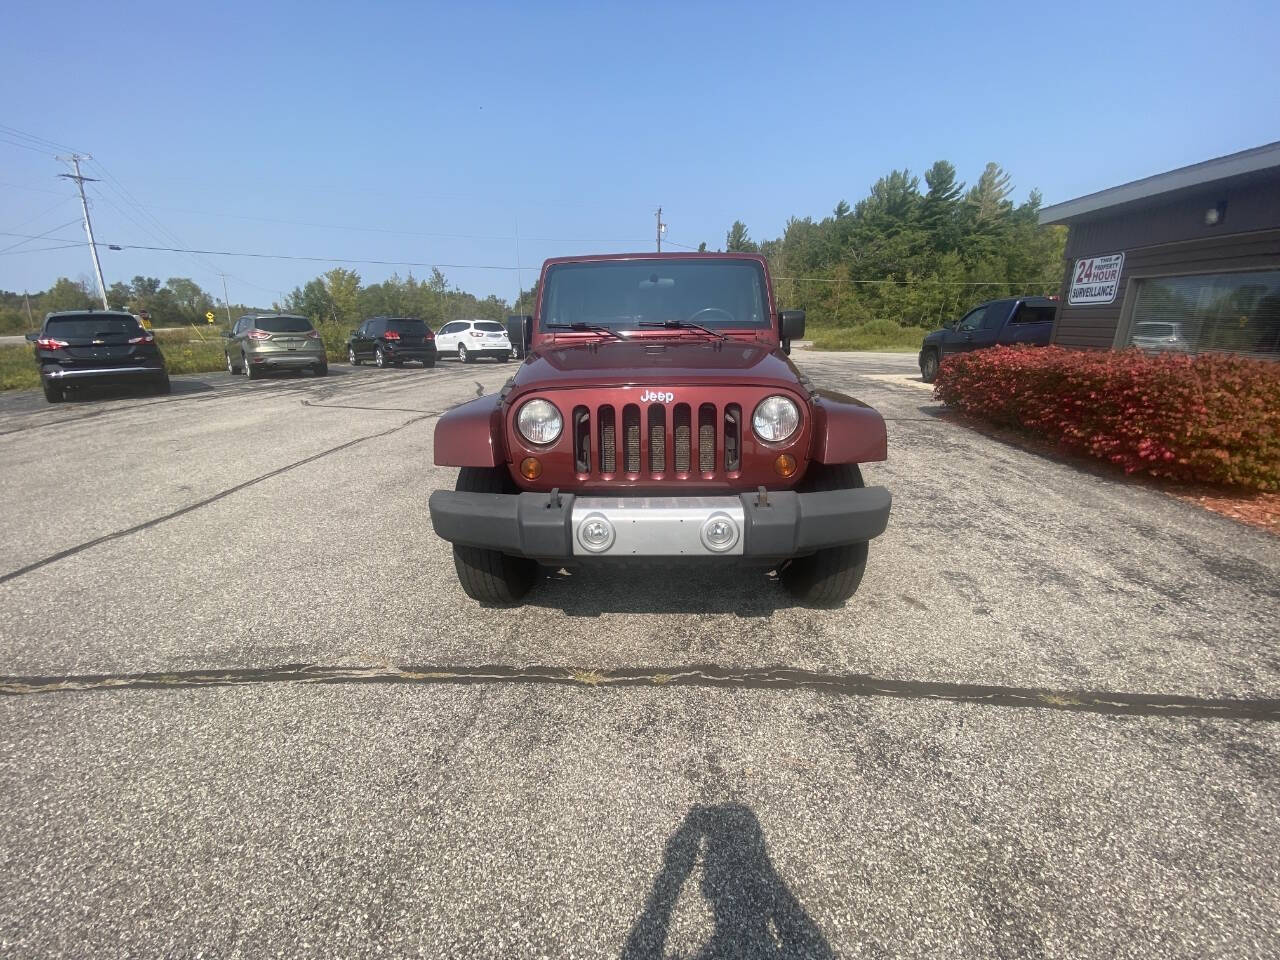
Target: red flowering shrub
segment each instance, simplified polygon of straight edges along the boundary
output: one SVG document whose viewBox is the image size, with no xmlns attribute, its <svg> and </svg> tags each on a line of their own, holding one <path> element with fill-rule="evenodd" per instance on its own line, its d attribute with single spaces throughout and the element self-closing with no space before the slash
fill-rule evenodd
<svg viewBox="0 0 1280 960">
<path fill-rule="evenodd" d="M 1211 483 L 1263 490 L 1280 490 L 1280 363 L 1226 355 L 1149 354 L 1136 350 L 1099 352 L 1070 350 L 1059 347 L 1003 347 L 947 357 L 943 362 L 935 384 L 935 397 L 958 411 L 1001 425 L 1020 428 L 1052 440 L 1068 451 L 1088 454 L 1118 464 L 1128 473 L 1141 472 L 1182 481 Z"/>
</svg>

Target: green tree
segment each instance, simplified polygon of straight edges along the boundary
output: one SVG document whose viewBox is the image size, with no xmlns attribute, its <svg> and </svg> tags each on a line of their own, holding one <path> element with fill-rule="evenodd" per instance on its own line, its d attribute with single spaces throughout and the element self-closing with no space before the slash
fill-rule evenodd
<svg viewBox="0 0 1280 960">
<path fill-rule="evenodd" d="M 997 163 L 989 162 L 975 185 L 965 197 L 965 201 L 975 222 L 979 224 L 991 224 L 1010 212 L 1012 205 L 1007 199 L 1012 192 L 1010 177 Z"/>
<path fill-rule="evenodd" d="M 59 277 L 49 291 L 40 296 L 40 308 L 42 312 L 53 311 L 82 309 L 102 306 L 88 285 L 82 281 L 73 281 L 65 277 Z"/>
<path fill-rule="evenodd" d="M 118 281 L 111 284 L 107 291 L 108 304 L 113 309 L 120 310 L 125 309 L 129 306 L 132 296 L 132 287 L 127 283 Z"/>
<path fill-rule="evenodd" d="M 333 314 L 333 319 L 340 324 L 355 327 L 362 321 L 359 299 L 361 277 L 356 271 L 344 268 L 333 268 L 322 275 L 324 287 L 327 292 Z"/>
<path fill-rule="evenodd" d="M 741 221 L 735 220 L 726 236 L 726 252 L 757 252 L 757 245 L 750 240 L 747 226 Z"/>
</svg>

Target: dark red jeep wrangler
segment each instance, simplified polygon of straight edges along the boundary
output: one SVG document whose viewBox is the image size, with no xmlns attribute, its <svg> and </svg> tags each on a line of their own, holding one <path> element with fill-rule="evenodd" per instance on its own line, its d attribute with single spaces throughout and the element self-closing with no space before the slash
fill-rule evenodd
<svg viewBox="0 0 1280 960">
<path fill-rule="evenodd" d="M 435 463 L 462 468 L 454 491 L 434 491 L 429 500 L 435 533 L 452 543 L 457 573 L 465 593 L 484 604 L 519 601 L 533 583 L 540 563 L 558 567 L 636 558 L 669 562 L 677 558 L 749 561 L 776 570 L 783 585 L 800 600 L 817 605 L 839 604 L 855 593 L 866 567 L 869 540 L 885 531 L 892 501 L 886 488 L 864 487 L 858 463 L 887 459 L 886 428 L 880 414 L 849 396 L 815 388 L 787 357 L 792 339 L 804 335 L 803 311 L 776 311 L 767 263 L 760 256 L 727 254 L 639 254 L 552 259 L 543 266 L 534 317 L 515 318 L 513 343 L 525 343 L 526 359 L 501 391 L 451 409 L 435 430 Z"/>
</svg>

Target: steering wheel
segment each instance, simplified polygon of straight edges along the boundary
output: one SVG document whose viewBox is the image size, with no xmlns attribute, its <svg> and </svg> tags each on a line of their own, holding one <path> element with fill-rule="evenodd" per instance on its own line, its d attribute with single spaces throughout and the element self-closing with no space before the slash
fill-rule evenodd
<svg viewBox="0 0 1280 960">
<path fill-rule="evenodd" d="M 699 322 L 699 318 L 707 314 L 713 314 L 717 315 L 716 319 L 722 318 L 731 323 L 735 322 L 735 317 L 726 310 L 718 307 L 708 306 L 697 311 L 685 322 Z"/>
</svg>

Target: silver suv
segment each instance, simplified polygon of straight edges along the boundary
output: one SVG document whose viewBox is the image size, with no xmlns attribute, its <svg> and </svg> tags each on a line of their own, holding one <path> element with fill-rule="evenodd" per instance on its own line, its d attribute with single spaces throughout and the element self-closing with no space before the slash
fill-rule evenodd
<svg viewBox="0 0 1280 960">
<path fill-rule="evenodd" d="M 300 316 L 277 314 L 255 314 L 240 317 L 231 331 L 223 334 L 227 371 L 233 375 L 243 373 L 250 379 L 257 379 L 270 370 L 295 369 L 310 369 L 318 376 L 328 375 L 328 365 L 323 341 L 309 319 Z"/>
</svg>

